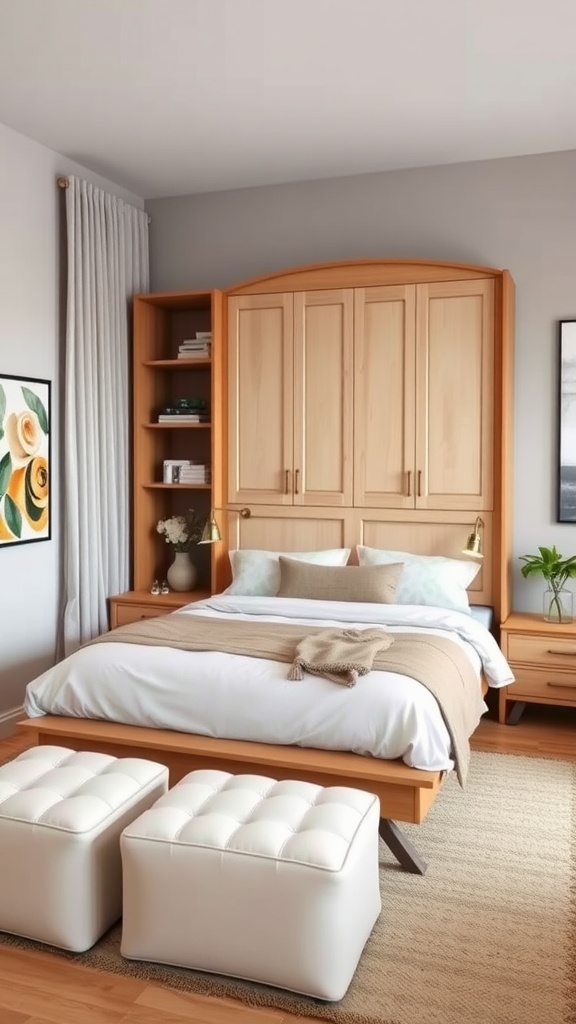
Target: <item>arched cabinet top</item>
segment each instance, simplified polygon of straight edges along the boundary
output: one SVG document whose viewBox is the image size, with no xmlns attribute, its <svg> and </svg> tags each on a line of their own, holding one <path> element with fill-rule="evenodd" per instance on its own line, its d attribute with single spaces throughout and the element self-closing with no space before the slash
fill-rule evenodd
<svg viewBox="0 0 576 1024">
<path fill-rule="evenodd" d="M 440 281 L 451 281 L 484 278 L 502 278 L 507 271 L 490 267 L 441 261 L 400 259 L 366 259 L 324 263 L 291 268 L 264 275 L 236 284 L 225 290 L 227 296 L 340 288 L 361 287 Z"/>
</svg>

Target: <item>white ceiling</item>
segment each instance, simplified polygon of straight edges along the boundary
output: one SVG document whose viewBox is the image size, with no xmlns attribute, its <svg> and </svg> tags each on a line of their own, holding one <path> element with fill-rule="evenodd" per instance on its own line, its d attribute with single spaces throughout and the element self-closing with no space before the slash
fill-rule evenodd
<svg viewBox="0 0 576 1024">
<path fill-rule="evenodd" d="M 145 198 L 194 193 L 576 148 L 576 2 L 570 0 L 159 0 L 0 0 L 0 121 Z"/>
</svg>

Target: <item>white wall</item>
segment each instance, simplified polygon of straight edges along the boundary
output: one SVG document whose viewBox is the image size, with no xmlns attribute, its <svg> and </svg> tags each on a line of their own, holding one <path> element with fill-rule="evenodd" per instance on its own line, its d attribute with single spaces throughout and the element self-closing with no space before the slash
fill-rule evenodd
<svg viewBox="0 0 576 1024">
<path fill-rule="evenodd" d="M 510 269 L 517 286 L 515 397 L 514 514 L 513 568 L 515 609 L 541 611 L 542 581 L 521 579 L 517 555 L 534 552 L 537 546 L 556 544 L 565 556 L 576 554 L 576 525 L 556 523 L 558 319 L 576 318 L 576 151 L 546 155 L 489 161 L 149 201 L 145 205 L 151 216 L 152 289 L 223 287 L 274 270 L 307 263 L 365 257 L 414 257 L 460 261 Z"/>
<path fill-rule="evenodd" d="M 7 730 L 21 703 L 26 682 L 52 664 L 55 658 L 63 540 L 61 534 L 60 498 L 61 440 L 59 429 L 60 404 L 61 342 L 63 331 L 64 266 L 63 197 L 55 182 L 59 174 L 76 174 L 142 208 L 142 200 L 0 124 L 0 373 L 49 379 L 52 383 L 52 540 L 0 547 L 0 735 Z"/>
</svg>

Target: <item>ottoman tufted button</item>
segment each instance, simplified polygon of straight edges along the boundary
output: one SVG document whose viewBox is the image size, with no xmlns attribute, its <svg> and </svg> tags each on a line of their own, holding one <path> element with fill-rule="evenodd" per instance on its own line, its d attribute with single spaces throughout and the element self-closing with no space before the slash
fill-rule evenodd
<svg viewBox="0 0 576 1024">
<path fill-rule="evenodd" d="M 119 840 L 122 829 L 167 791 L 168 769 L 155 762 L 133 758 L 119 759 L 106 755 L 49 746 L 32 748 L 0 768 L 0 929 L 75 951 L 87 950 L 121 914 L 121 866 Z"/>
<path fill-rule="evenodd" d="M 341 999 L 350 983 L 364 945 L 381 910 L 378 870 L 379 803 L 374 795 L 345 787 L 325 788 L 296 780 L 281 781 L 259 776 L 233 776 L 225 772 L 205 770 L 191 773 L 123 831 L 121 842 L 123 869 L 123 956 L 167 963 L 251 979 L 331 1001 Z"/>
</svg>

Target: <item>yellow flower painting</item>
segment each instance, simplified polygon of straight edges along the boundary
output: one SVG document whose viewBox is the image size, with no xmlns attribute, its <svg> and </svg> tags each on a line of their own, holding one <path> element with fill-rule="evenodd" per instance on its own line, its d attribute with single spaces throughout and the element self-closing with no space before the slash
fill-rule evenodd
<svg viewBox="0 0 576 1024">
<path fill-rule="evenodd" d="M 0 546 L 50 539 L 50 382 L 33 378 L 21 378 L 0 374 Z"/>
</svg>

